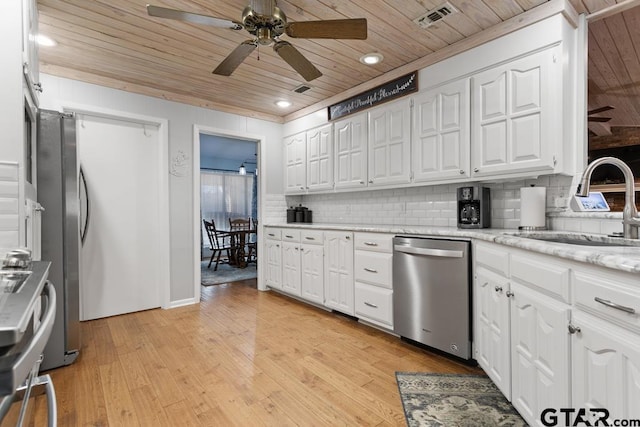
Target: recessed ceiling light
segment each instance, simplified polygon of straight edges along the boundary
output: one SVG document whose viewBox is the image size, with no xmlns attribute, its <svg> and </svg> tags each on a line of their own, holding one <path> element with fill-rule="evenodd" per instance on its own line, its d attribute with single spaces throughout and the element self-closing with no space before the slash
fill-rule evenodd
<svg viewBox="0 0 640 427">
<path fill-rule="evenodd" d="M 36 40 L 39 45 L 49 47 L 56 46 L 57 44 L 54 40 L 44 35 L 40 34 L 36 35 Z"/>
<path fill-rule="evenodd" d="M 286 108 L 291 106 L 293 104 L 289 101 L 284 100 L 280 100 L 275 102 L 276 105 L 281 108 Z"/>
<path fill-rule="evenodd" d="M 361 62 L 367 65 L 374 65 L 380 63 L 383 59 L 383 55 L 379 53 L 371 53 L 363 55 L 360 59 L 360 63 Z"/>
</svg>

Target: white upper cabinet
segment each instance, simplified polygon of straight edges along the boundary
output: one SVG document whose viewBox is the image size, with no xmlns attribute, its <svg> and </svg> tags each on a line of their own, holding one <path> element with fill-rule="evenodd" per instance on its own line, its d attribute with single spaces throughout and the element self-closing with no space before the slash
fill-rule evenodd
<svg viewBox="0 0 640 427">
<path fill-rule="evenodd" d="M 562 77 L 561 52 L 558 48 L 551 48 L 498 66 L 472 76 L 472 176 L 481 177 L 527 171 L 541 171 L 553 173 L 558 155 L 555 150 L 562 150 L 562 122 L 557 118 L 562 116 L 561 81 Z"/>
<path fill-rule="evenodd" d="M 307 189 L 311 191 L 318 190 L 324 190 L 333 188 L 333 144 L 332 125 L 328 124 L 321 127 L 311 130 L 306 133 L 306 142 L 307 164 L 306 168 L 307 174 Z"/>
<path fill-rule="evenodd" d="M 335 189 L 348 188 L 359 188 L 366 187 L 367 183 L 367 113 L 359 113 L 334 123 L 335 163 L 334 161 L 335 173 Z"/>
<path fill-rule="evenodd" d="M 290 193 L 302 193 L 306 191 L 306 134 L 303 132 L 284 139 L 285 147 L 286 174 L 285 177 L 285 192 Z"/>
<path fill-rule="evenodd" d="M 333 188 L 333 141 L 332 124 L 322 126 L 284 138 L 285 150 L 286 174 L 285 193 L 290 194 L 301 194 L 309 191 L 328 190 Z"/>
<path fill-rule="evenodd" d="M 410 121 L 411 115 L 410 98 L 388 103 L 369 111 L 368 116 L 368 185 L 373 186 L 406 183 L 410 183 L 410 145 L 411 141 L 410 134 L 411 130 Z"/>
<path fill-rule="evenodd" d="M 414 119 L 412 142 L 412 165 L 415 182 L 426 181 L 438 181 L 469 177 L 470 147 L 470 85 L 468 77 L 421 93 L 414 97 L 413 115 Z"/>
</svg>

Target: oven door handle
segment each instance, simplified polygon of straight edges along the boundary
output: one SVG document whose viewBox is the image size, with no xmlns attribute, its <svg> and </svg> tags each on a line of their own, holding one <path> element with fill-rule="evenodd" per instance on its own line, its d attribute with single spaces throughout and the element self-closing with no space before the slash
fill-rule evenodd
<svg viewBox="0 0 640 427">
<path fill-rule="evenodd" d="M 43 293 L 47 296 L 47 307 L 41 323 L 36 332 L 27 346 L 22 352 L 21 356 L 13 363 L 12 369 L 17 373 L 16 378 L 27 378 L 28 375 L 34 363 L 41 355 L 50 336 L 55 318 L 56 310 L 56 292 L 52 282 L 46 281 Z"/>
<path fill-rule="evenodd" d="M 409 246 L 399 245 L 394 245 L 394 250 L 398 252 L 417 255 L 421 255 L 439 257 L 458 258 L 462 258 L 464 255 L 464 251 L 452 250 L 435 249 L 423 248 L 418 248 Z"/>
</svg>

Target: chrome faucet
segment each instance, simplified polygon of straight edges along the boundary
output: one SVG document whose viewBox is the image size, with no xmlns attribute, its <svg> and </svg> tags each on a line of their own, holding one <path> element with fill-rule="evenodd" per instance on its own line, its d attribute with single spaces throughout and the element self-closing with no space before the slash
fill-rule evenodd
<svg viewBox="0 0 640 427">
<path fill-rule="evenodd" d="M 618 167 L 623 173 L 625 181 L 625 204 L 623 210 L 623 232 L 624 238 L 631 239 L 639 239 L 640 217 L 635 202 L 635 183 L 633 173 L 627 164 L 615 157 L 603 157 L 595 160 L 589 164 L 583 173 L 580 184 L 578 186 L 576 194 L 578 196 L 584 197 L 588 196 L 591 176 L 595 168 L 603 164 L 608 164 Z"/>
</svg>

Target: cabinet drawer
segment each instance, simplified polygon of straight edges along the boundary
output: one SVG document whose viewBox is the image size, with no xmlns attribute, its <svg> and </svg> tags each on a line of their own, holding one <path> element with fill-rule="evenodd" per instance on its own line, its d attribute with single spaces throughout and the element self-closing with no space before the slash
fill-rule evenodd
<svg viewBox="0 0 640 427">
<path fill-rule="evenodd" d="M 282 229 L 281 237 L 283 241 L 298 242 L 300 241 L 300 230 L 292 229 L 288 229 L 284 228 L 286 229 Z"/>
<path fill-rule="evenodd" d="M 508 251 L 499 247 L 500 246 L 481 243 L 475 243 L 475 263 L 483 266 L 495 272 L 504 276 L 509 276 L 509 260 Z"/>
<path fill-rule="evenodd" d="M 301 235 L 300 242 L 307 244 L 314 244 L 323 245 L 323 231 L 317 230 L 302 230 Z"/>
<path fill-rule="evenodd" d="M 273 240 L 281 240 L 281 236 L 282 230 L 278 228 L 266 227 L 265 228 L 265 235 L 266 239 Z"/>
<path fill-rule="evenodd" d="M 526 256 L 513 254 L 510 261 L 511 278 L 521 283 L 539 288 L 552 296 L 556 297 L 565 302 L 569 302 L 569 289 L 570 267 L 554 263 L 547 259 L 547 257 L 539 257 L 533 254 L 529 254 Z"/>
<path fill-rule="evenodd" d="M 355 280 L 361 281 L 391 289 L 392 289 L 392 254 L 380 253 L 356 250 L 354 263 L 355 269 Z"/>
<path fill-rule="evenodd" d="M 371 233 L 355 233 L 354 239 L 355 241 L 354 247 L 357 249 L 379 252 L 392 253 L 392 240 L 394 236 L 389 234 Z"/>
<path fill-rule="evenodd" d="M 367 284 L 355 282 L 355 312 L 357 316 L 376 321 L 392 327 L 393 321 L 392 305 L 393 297 L 393 291 L 389 289 L 384 289 L 376 286 L 372 286 Z"/>
<path fill-rule="evenodd" d="M 614 276 L 591 274 L 587 272 L 573 271 L 573 293 L 575 297 L 575 305 L 595 315 L 615 322 L 620 325 L 640 332 L 640 288 L 636 285 L 625 284 L 624 281 Z"/>
</svg>

